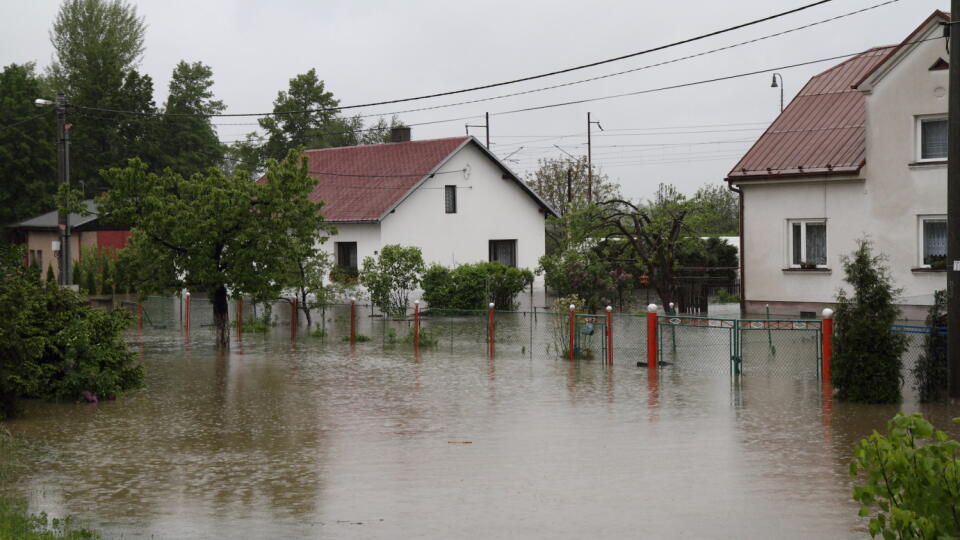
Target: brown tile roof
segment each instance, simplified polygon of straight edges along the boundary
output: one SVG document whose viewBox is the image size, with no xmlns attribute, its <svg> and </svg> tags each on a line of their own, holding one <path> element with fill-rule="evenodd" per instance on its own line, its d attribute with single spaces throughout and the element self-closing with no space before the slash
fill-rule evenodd
<svg viewBox="0 0 960 540">
<path fill-rule="evenodd" d="M 860 54 L 813 77 L 729 173 L 726 180 L 763 179 L 804 176 L 820 176 L 840 174 L 856 174 L 865 163 L 865 96 L 851 87 L 884 59 L 889 47 L 878 47 Z"/>
<path fill-rule="evenodd" d="M 391 208 L 455 151 L 468 141 L 469 137 L 450 138 L 361 146 L 310 150 L 306 151 L 309 173 L 320 181 L 309 197 L 313 201 L 325 201 L 322 213 L 327 221 L 377 221 Z"/>
</svg>

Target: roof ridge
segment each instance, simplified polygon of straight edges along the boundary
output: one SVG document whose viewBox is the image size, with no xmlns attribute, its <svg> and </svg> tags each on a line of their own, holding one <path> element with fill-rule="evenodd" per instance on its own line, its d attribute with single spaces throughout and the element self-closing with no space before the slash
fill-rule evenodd
<svg viewBox="0 0 960 540">
<path fill-rule="evenodd" d="M 403 144 L 409 144 L 430 143 L 442 141 L 457 140 L 464 140 L 471 137 L 467 135 L 461 135 L 463 136 L 446 137 L 396 142 L 388 142 L 372 144 L 345 146 L 321 148 L 309 149 L 304 150 L 304 153 L 338 150 L 356 149 L 363 148 L 373 148 Z"/>
</svg>

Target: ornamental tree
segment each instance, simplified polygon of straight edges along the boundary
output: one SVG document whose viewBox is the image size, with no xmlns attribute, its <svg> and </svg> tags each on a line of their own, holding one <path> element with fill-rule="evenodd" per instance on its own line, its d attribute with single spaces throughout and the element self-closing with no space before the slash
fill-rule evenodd
<svg viewBox="0 0 960 540">
<path fill-rule="evenodd" d="M 409 305 L 409 296 L 421 283 L 425 268 L 420 248 L 413 246 L 404 247 L 396 244 L 384 246 L 377 257 L 364 257 L 359 281 L 369 290 L 372 302 L 386 314 L 397 317 L 404 316 Z"/>
<path fill-rule="evenodd" d="M 112 189 L 96 200 L 100 214 L 111 222 L 131 226 L 133 235 L 123 255 L 125 267 L 134 271 L 133 280 L 139 294 L 167 293 L 184 288 L 209 294 L 212 299 L 218 346 L 225 347 L 229 344 L 228 294 L 248 294 L 256 298 L 275 298 L 289 282 L 290 254 L 310 252 L 318 234 L 329 229 L 320 212 L 322 204 L 307 200 L 317 181 L 308 175 L 307 163 L 298 150 L 292 150 L 283 161 L 269 161 L 266 175 L 257 182 L 251 182 L 243 172 L 228 177 L 214 168 L 187 178 L 168 170 L 160 174 L 150 173 L 146 164 L 136 159 L 131 160 L 126 168 L 106 171 L 103 175 Z"/>
</svg>

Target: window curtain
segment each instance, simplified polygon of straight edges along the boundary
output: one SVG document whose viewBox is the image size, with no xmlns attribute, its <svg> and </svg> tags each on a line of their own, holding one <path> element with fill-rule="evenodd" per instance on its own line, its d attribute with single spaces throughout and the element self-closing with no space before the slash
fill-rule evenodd
<svg viewBox="0 0 960 540">
<path fill-rule="evenodd" d="M 937 259 L 944 260 L 946 255 L 947 229 L 947 225 L 946 221 L 936 220 L 927 220 L 923 222 L 923 264 L 930 265 L 931 261 Z"/>
<path fill-rule="evenodd" d="M 947 120 L 929 120 L 921 122 L 921 159 L 927 159 L 946 158 L 948 146 L 947 129 Z"/>
<path fill-rule="evenodd" d="M 806 223 L 806 260 L 814 262 L 818 265 L 826 265 L 827 261 L 826 254 L 826 223 Z"/>
</svg>

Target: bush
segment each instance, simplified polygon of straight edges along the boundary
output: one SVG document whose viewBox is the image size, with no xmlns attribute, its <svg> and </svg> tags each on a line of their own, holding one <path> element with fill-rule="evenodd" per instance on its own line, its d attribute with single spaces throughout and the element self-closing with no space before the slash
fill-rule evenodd
<svg viewBox="0 0 960 540">
<path fill-rule="evenodd" d="M 946 293 L 943 289 L 934 293 L 934 303 L 929 309 L 925 324 L 933 329 L 924 339 L 924 349 L 912 371 L 915 380 L 914 388 L 919 394 L 921 402 L 937 401 L 946 397 L 948 386 L 947 335 L 945 329 L 947 325 Z"/>
<path fill-rule="evenodd" d="M 451 270 L 439 265 L 432 265 L 427 269 L 422 282 L 424 293 L 423 298 L 431 308 L 442 309 L 472 310 L 483 309 L 492 301 L 498 309 L 515 309 L 515 297 L 533 281 L 533 274 L 530 270 L 509 267 L 498 262 L 482 262 L 461 265 Z"/>
<path fill-rule="evenodd" d="M 371 301 L 387 314 L 396 317 L 405 317 L 409 304 L 409 294 L 420 285 L 424 270 L 424 264 L 420 247 L 404 247 L 394 244 L 384 246 L 377 257 L 365 257 L 360 275 L 360 282 L 370 291 Z"/>
<path fill-rule="evenodd" d="M 854 460 L 850 466 L 850 476 L 855 478 L 864 473 L 864 483 L 855 487 L 852 493 L 854 499 L 861 504 L 859 515 L 865 517 L 876 509 L 876 515 L 869 520 L 869 529 L 871 536 L 881 535 L 885 538 L 913 538 L 924 539 L 960 537 L 960 443 L 948 439 L 944 432 L 936 429 L 919 414 L 909 415 L 898 414 L 888 424 L 888 434 L 884 437 L 875 431 L 869 438 L 861 440 L 854 450 Z"/>
<path fill-rule="evenodd" d="M 372 341 L 372 338 L 363 334 L 358 333 L 356 336 L 355 341 L 359 343 L 368 342 Z M 347 336 L 342 336 L 341 341 L 348 343 L 352 340 L 349 335 L 345 335 Z"/>
<path fill-rule="evenodd" d="M 847 282 L 853 286 L 853 296 L 849 298 L 843 289 L 838 294 L 834 326 L 832 382 L 840 400 L 870 403 L 889 403 L 899 401 L 902 381 L 901 358 L 907 347 L 906 336 L 892 332 L 892 327 L 901 314 L 893 301 L 899 290 L 894 289 L 882 256 L 873 256 L 870 241 L 860 240 L 852 257 L 843 257 L 843 264 Z"/>
<path fill-rule="evenodd" d="M 103 398 L 114 398 L 126 390 L 142 386 L 143 368 L 124 342 L 123 333 L 133 320 L 129 311 L 120 309 L 107 311 L 86 306 L 80 294 L 58 286 L 43 287 L 22 264 L 22 250 L 0 248 L 0 273 L 6 277 L 0 282 L 0 312 L 8 314 L 0 319 L 0 405 L 0 418 L 13 415 L 17 398 L 39 398 L 51 400 L 78 400 L 85 391 Z"/>
</svg>

